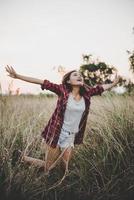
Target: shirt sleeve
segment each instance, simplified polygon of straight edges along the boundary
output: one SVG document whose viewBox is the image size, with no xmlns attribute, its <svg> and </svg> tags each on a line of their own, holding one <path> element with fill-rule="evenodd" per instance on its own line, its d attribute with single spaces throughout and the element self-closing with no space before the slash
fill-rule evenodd
<svg viewBox="0 0 134 200">
<path fill-rule="evenodd" d="M 43 81 L 43 84 L 41 84 L 41 89 L 44 90 L 44 89 L 49 90 L 57 94 L 58 95 L 60 95 L 62 91 L 61 88 L 61 84 L 59 84 L 53 83 L 46 79 Z"/>
<path fill-rule="evenodd" d="M 93 87 L 89 89 L 89 92 L 90 96 L 101 95 L 104 91 L 104 90 L 103 86 L 99 85 L 95 86 L 97 87 Z"/>
</svg>

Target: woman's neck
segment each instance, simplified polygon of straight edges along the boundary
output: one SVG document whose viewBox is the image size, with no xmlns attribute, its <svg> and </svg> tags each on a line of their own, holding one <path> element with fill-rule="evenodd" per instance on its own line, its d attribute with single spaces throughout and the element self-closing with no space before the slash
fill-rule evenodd
<svg viewBox="0 0 134 200">
<path fill-rule="evenodd" d="M 80 93 L 79 94 L 80 90 L 80 87 L 76 86 L 73 86 L 72 92 L 71 93 L 75 96 L 79 95 Z"/>
</svg>

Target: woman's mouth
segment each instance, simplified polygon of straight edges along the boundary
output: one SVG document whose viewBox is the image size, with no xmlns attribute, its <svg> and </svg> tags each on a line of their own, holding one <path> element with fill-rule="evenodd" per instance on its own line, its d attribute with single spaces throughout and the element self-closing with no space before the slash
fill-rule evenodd
<svg viewBox="0 0 134 200">
<path fill-rule="evenodd" d="M 82 79 L 78 79 L 76 80 L 82 82 Z"/>
</svg>

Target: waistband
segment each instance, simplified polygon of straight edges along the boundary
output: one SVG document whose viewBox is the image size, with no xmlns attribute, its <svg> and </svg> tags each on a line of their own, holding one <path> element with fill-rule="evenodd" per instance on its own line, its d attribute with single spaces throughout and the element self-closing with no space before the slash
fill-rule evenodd
<svg viewBox="0 0 134 200">
<path fill-rule="evenodd" d="M 69 135 L 79 133 L 77 132 L 71 132 L 63 128 L 61 128 L 63 131 L 68 133 Z"/>
</svg>

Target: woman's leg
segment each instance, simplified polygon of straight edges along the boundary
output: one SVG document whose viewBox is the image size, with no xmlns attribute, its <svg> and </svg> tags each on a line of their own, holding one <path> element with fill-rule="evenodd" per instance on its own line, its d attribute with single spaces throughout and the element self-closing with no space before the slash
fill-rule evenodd
<svg viewBox="0 0 134 200">
<path fill-rule="evenodd" d="M 61 152 L 59 146 L 58 146 L 55 148 L 50 147 L 50 146 L 45 143 L 44 146 L 45 144 L 45 153 L 44 157 L 45 163 L 45 171 L 48 171 L 54 168 L 58 162 L 60 157 Z"/>
<path fill-rule="evenodd" d="M 29 164 L 31 164 L 35 166 L 41 168 L 45 168 L 43 169 L 47 172 L 54 167 L 55 167 L 56 163 L 57 164 L 56 160 L 58 160 L 58 158 L 60 155 L 60 149 L 59 147 L 53 148 L 48 145 L 47 145 L 45 141 L 42 141 L 41 145 L 41 149 L 43 157 L 43 160 L 34 158 L 24 155 L 23 156 L 21 160 Z M 52 165 L 55 163 L 55 164 L 53 167 Z"/>
<path fill-rule="evenodd" d="M 69 162 L 72 157 L 73 153 L 73 147 L 69 147 L 67 148 L 63 148 L 62 151 L 63 151 L 62 160 L 63 166 L 65 170 L 65 172 L 68 172 L 68 168 Z"/>
<path fill-rule="evenodd" d="M 20 160 L 23 162 L 25 162 L 31 165 L 33 165 L 37 167 L 42 168 L 43 167 L 44 169 L 45 163 L 46 162 L 40 159 L 33 158 L 28 156 L 23 155 L 22 159 Z"/>
</svg>

